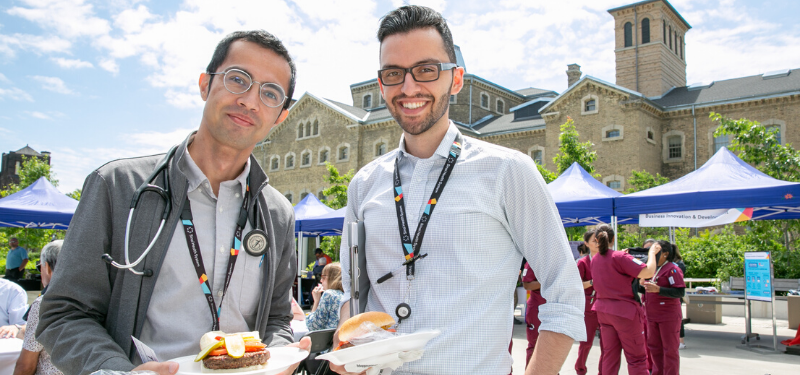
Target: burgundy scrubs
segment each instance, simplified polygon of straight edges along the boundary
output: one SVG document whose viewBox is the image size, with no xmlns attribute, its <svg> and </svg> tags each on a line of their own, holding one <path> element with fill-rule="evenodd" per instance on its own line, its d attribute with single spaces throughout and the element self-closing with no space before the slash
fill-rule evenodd
<svg viewBox="0 0 800 375">
<path fill-rule="evenodd" d="M 648 331 L 647 343 L 653 363 L 652 375 L 675 375 L 679 374 L 680 357 L 679 352 L 679 343 L 680 327 L 682 319 L 681 303 L 679 298 L 674 298 L 662 296 L 656 293 L 645 293 L 645 303 Z M 658 286 L 664 288 L 685 288 L 682 271 L 673 262 L 666 262 L 653 279 Z"/>
<path fill-rule="evenodd" d="M 527 301 L 527 305 L 525 318 L 526 326 L 526 334 L 528 342 L 526 353 L 526 368 L 530 361 L 531 358 L 539 336 L 539 328 L 541 323 L 538 317 L 539 307 L 540 306 L 547 302 L 541 295 L 541 289 L 530 291 L 530 296 Z M 522 282 L 528 282 L 538 281 L 535 276 L 532 269 L 528 263 L 526 263 L 522 274 Z"/>
<path fill-rule="evenodd" d="M 595 300 L 594 287 L 590 286 L 589 288 L 584 289 L 585 295 L 585 313 L 584 311 L 587 340 L 579 343 L 578 356 L 575 366 L 576 374 L 583 375 L 587 374 L 586 361 L 595 337 L 595 333 L 599 326 L 596 312 L 591 310 Z M 587 255 L 577 261 L 577 265 L 582 281 L 587 281 L 592 280 L 591 265 L 591 256 Z M 600 352 L 599 370 L 598 374 L 602 375 L 603 354 L 602 345 L 602 338 L 600 344 Z"/>
<path fill-rule="evenodd" d="M 596 293 L 593 309 L 596 313 L 600 324 L 603 354 L 602 373 L 606 375 L 619 374 L 621 350 L 625 351 L 629 375 L 648 375 L 647 364 L 646 344 L 644 333 L 643 311 L 641 306 L 633 297 L 632 282 L 646 265 L 625 252 L 609 250 L 605 255 L 598 254 L 594 256 L 591 262 L 591 270 L 593 278 L 593 283 Z"/>
</svg>

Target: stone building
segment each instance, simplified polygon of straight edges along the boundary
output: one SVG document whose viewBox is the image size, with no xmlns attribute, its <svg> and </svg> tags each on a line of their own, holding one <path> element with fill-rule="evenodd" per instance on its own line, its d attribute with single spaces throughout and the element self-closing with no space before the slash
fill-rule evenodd
<svg viewBox="0 0 800 375">
<path fill-rule="evenodd" d="M 50 152 L 46 151 L 38 152 L 27 145 L 26 146 L 16 151 L 12 151 L 2 154 L 2 167 L 0 171 L 0 189 L 4 189 L 11 184 L 17 184 L 20 182 L 19 173 L 25 158 L 36 157 L 49 164 L 50 162 Z"/>
<path fill-rule="evenodd" d="M 734 118 L 749 118 L 778 131 L 782 144 L 800 143 L 800 69 L 771 72 L 753 76 L 687 85 L 685 45 L 687 33 L 691 27 L 667 0 L 648 0 L 608 10 L 615 22 L 616 83 L 612 83 L 590 76 L 582 76 L 579 64 L 570 64 L 566 70 L 569 88 L 560 94 L 550 90 L 533 88 L 510 90 L 471 73 L 466 74 L 464 89 L 450 99 L 450 116 L 464 134 L 524 152 L 551 170 L 555 169 L 553 158 L 558 151 L 560 125 L 572 118 L 582 141 L 591 140 L 598 155 L 595 167 L 605 185 L 623 191 L 632 170 L 645 170 L 675 179 L 701 166 L 719 148 L 728 144 L 727 137 L 712 137 L 717 124 L 708 119 L 710 111 Z M 341 172 L 362 167 L 378 156 L 398 146 L 401 130 L 385 107 L 376 79 L 350 85 L 353 105 L 327 100 L 306 92 L 291 109 L 286 121 L 274 129 L 254 152 L 270 177 L 271 183 L 294 204 L 310 193 L 320 196 L 324 187 L 325 161 L 331 161 Z M 465 66 L 459 52 L 459 66 Z"/>
</svg>

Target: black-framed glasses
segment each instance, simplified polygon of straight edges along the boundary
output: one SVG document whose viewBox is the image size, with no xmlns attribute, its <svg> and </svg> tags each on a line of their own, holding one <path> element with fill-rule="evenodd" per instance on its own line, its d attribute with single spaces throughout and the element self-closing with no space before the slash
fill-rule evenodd
<svg viewBox="0 0 800 375">
<path fill-rule="evenodd" d="M 440 72 L 444 70 L 450 70 L 458 67 L 458 65 L 453 63 L 434 63 L 432 64 L 424 64 L 415 66 L 408 68 L 392 68 L 382 69 L 378 71 L 378 76 L 381 82 L 385 86 L 390 86 L 402 84 L 405 79 L 406 73 L 410 73 L 416 82 L 429 82 L 438 80 L 440 76 Z"/>
<path fill-rule="evenodd" d="M 211 75 L 223 75 L 223 83 L 225 88 L 230 92 L 237 95 L 247 92 L 255 83 L 259 85 L 259 96 L 263 104 L 269 107 L 274 108 L 282 106 L 286 99 L 286 95 L 284 89 L 279 85 L 275 83 L 263 83 L 253 80 L 247 72 L 234 68 L 224 72 L 212 73 L 207 73 Z"/>
</svg>

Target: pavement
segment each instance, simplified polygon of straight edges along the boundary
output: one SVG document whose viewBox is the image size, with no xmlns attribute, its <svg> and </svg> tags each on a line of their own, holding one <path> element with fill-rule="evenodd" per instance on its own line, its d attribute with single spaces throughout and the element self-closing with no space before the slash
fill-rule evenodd
<svg viewBox="0 0 800 375">
<path fill-rule="evenodd" d="M 760 334 L 760 340 L 751 339 L 751 343 L 768 347 L 768 349 L 759 349 L 743 348 L 741 337 L 745 331 L 745 319 L 738 317 L 723 317 L 721 324 L 694 324 L 690 323 L 685 325 L 685 340 L 687 347 L 680 351 L 681 359 L 680 374 L 717 375 L 769 375 L 800 374 L 800 356 L 783 353 L 785 348 L 779 341 L 795 337 L 797 329 L 789 329 L 787 320 L 777 320 L 778 352 L 773 351 L 772 319 L 752 319 L 752 331 Z M 512 356 L 514 360 L 513 374 L 524 374 L 524 365 L 527 343 L 524 325 L 514 325 Z M 576 374 L 574 367 L 578 351 L 577 341 L 572 347 L 560 374 L 565 375 Z M 587 361 L 588 374 L 596 374 L 599 358 L 599 340 L 595 340 Z M 619 374 L 628 374 L 623 354 L 622 364 Z"/>
</svg>

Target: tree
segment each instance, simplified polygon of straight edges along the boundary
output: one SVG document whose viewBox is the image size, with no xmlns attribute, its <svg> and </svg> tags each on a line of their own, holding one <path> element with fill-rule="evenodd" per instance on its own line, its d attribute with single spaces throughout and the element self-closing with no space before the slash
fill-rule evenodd
<svg viewBox="0 0 800 375">
<path fill-rule="evenodd" d="M 775 129 L 768 129 L 757 122 L 742 118 L 738 120 L 727 118 L 718 113 L 711 112 L 709 117 L 720 124 L 713 136 L 728 135 L 730 139 L 729 150 L 738 153 L 739 158 L 755 167 L 762 172 L 774 178 L 787 181 L 800 182 L 800 151 L 796 150 L 790 145 L 781 145 L 777 136 L 779 132 Z M 787 251 L 797 247 L 797 243 L 800 242 L 800 220 L 770 220 L 747 222 L 743 223 L 750 229 L 748 235 L 752 236 L 754 241 L 763 246 L 767 246 L 773 242 L 782 242 Z M 792 257 L 786 256 L 787 263 Z"/>
<path fill-rule="evenodd" d="M 652 188 L 670 182 L 667 177 L 662 176 L 658 173 L 654 176 L 645 170 L 641 171 L 631 170 L 631 176 L 628 180 L 628 185 L 631 187 L 624 193 L 629 194 L 635 192 Z"/>
<path fill-rule="evenodd" d="M 45 245 L 54 239 L 63 238 L 66 231 L 61 230 L 17 228 L 10 227 L 6 228 L 0 228 L 0 246 L 4 246 L 0 251 L 0 258 L 2 258 L 0 265 L 0 271 L 5 271 L 5 259 L 8 250 L 7 245 L 8 238 L 13 237 L 18 237 L 21 246 L 29 250 L 29 260 L 26 269 L 34 271 L 36 261 L 39 255 L 38 251 Z M 47 178 L 53 186 L 58 186 L 58 181 L 47 162 L 36 157 L 23 157 L 23 161 L 19 173 L 20 182 L 17 184 L 11 184 L 5 189 L 0 191 L 0 197 L 5 197 L 15 193 L 29 186 L 42 177 Z"/>
<path fill-rule="evenodd" d="M 326 162 L 327 175 L 324 180 L 331 186 L 323 190 L 323 194 L 326 198 L 321 201 L 325 204 L 334 209 L 339 209 L 347 205 L 347 198 L 348 186 L 354 175 L 354 170 L 349 170 L 346 174 L 341 175 L 337 168 L 329 162 Z M 328 255 L 335 261 L 339 261 L 339 251 L 341 244 L 341 236 L 327 236 L 322 239 L 320 246 L 324 253 Z"/>
<path fill-rule="evenodd" d="M 79 201 L 81 199 L 82 189 L 75 189 L 75 190 L 71 192 L 66 194 L 68 196 L 74 199 Z"/>
<path fill-rule="evenodd" d="M 557 167 L 557 175 L 559 175 L 571 166 L 575 161 L 588 172 L 596 178 L 601 176 L 595 173 L 593 165 L 597 158 L 596 151 L 591 150 L 594 145 L 590 140 L 583 143 L 579 143 L 579 135 L 574 125 L 574 121 L 571 117 L 567 117 L 567 122 L 561 125 L 559 139 L 560 144 L 558 153 L 553 160 Z"/>
<path fill-rule="evenodd" d="M 547 184 L 555 180 L 558 176 L 554 173 L 545 168 L 543 165 L 536 163 L 537 167 L 538 170 Z"/>
</svg>

